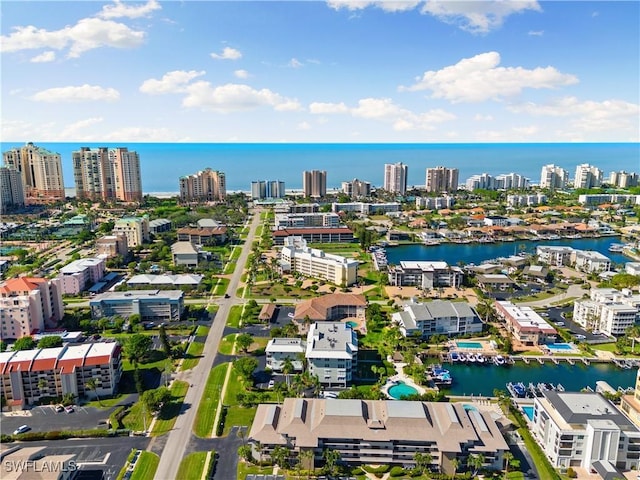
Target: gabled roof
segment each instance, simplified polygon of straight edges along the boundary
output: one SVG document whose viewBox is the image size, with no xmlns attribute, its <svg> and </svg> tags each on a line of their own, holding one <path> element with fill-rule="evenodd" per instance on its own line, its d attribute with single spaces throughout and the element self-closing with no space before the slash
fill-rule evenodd
<svg viewBox="0 0 640 480">
<path fill-rule="evenodd" d="M 38 285 L 47 281 L 47 280 L 43 278 L 29 277 L 19 277 L 17 278 L 13 278 L 6 281 L 0 286 L 0 293 L 4 293 L 7 294 L 21 292 L 30 291 L 38 289 Z"/>
<path fill-rule="evenodd" d="M 299 320 L 303 320 L 307 316 L 312 320 L 326 320 L 328 316 L 328 309 L 340 306 L 347 306 L 366 307 L 367 303 L 366 299 L 363 295 L 347 293 L 333 293 L 328 294 L 308 300 L 297 305 L 295 310 L 294 319 Z"/>
</svg>

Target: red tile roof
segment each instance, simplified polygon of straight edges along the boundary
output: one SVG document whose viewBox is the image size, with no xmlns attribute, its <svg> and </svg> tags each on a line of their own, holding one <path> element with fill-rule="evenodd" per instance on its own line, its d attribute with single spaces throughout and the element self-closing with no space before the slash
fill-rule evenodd
<svg viewBox="0 0 640 480">
<path fill-rule="evenodd" d="M 42 278 L 30 277 L 21 277 L 17 278 L 13 278 L 6 281 L 0 286 L 0 292 L 7 294 L 17 292 L 31 291 L 37 289 L 39 284 L 46 282 L 47 280 Z"/>
</svg>

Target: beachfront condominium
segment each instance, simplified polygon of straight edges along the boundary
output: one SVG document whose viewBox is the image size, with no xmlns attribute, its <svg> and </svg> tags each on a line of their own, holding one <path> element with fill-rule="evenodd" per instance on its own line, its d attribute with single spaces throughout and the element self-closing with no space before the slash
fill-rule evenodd
<svg viewBox="0 0 640 480">
<path fill-rule="evenodd" d="M 22 178 L 18 170 L 3 165 L 0 169 L 0 213 L 4 213 L 16 207 L 21 207 L 25 205 L 25 197 Z"/>
<path fill-rule="evenodd" d="M 321 384 L 326 387 L 333 387 L 344 388 L 351 383 L 356 374 L 358 343 L 357 334 L 347 322 L 322 322 L 312 324 L 307 334 L 305 356 L 309 373 L 313 376 L 317 376 Z"/>
<path fill-rule="evenodd" d="M 149 223 L 148 217 L 146 215 L 142 217 L 126 217 L 116 220 L 113 230 L 113 234 L 124 234 L 127 240 L 128 249 L 150 242 Z"/>
<path fill-rule="evenodd" d="M 19 171 L 22 177 L 26 200 L 27 204 L 50 203 L 64 200 L 65 196 L 61 155 L 43 148 L 28 142 L 25 146 L 13 148 L 3 153 L 4 165 Z"/>
<path fill-rule="evenodd" d="M 312 170 L 312 171 L 303 171 L 303 196 L 306 198 L 320 198 L 326 196 L 326 179 L 327 175 L 326 171 Z"/>
<path fill-rule="evenodd" d="M 640 176 L 636 173 L 631 173 L 624 171 L 620 171 L 618 172 L 611 172 L 609 179 L 609 183 L 612 187 L 621 188 L 627 188 L 631 187 L 638 186 Z"/>
<path fill-rule="evenodd" d="M 541 172 L 540 187 L 550 189 L 550 190 L 563 189 L 567 186 L 569 176 L 568 175 L 568 171 L 560 167 L 553 164 L 543 165 Z"/>
<path fill-rule="evenodd" d="M 285 198 L 285 184 L 283 181 L 275 180 L 269 181 L 252 181 L 251 186 L 251 196 L 252 200 L 260 200 L 270 198 Z"/>
<path fill-rule="evenodd" d="M 441 166 L 426 169 L 425 190 L 429 193 L 454 192 L 458 190 L 459 169 L 455 168 L 449 168 Z"/>
<path fill-rule="evenodd" d="M 18 339 L 38 332 L 42 332 L 47 328 L 54 328 L 64 315 L 61 283 L 60 279 L 49 279 L 30 277 L 19 277 L 10 279 L 0 284 L 0 339 Z"/>
<path fill-rule="evenodd" d="M 581 188 L 588 189 L 598 187 L 602 184 L 603 174 L 602 170 L 594 166 L 587 164 L 582 164 L 577 166 L 573 184 L 575 188 Z"/>
<path fill-rule="evenodd" d="M 343 193 L 353 199 L 365 198 L 371 196 L 371 186 L 370 182 L 367 182 L 356 179 L 350 181 L 342 182 L 341 189 Z"/>
<path fill-rule="evenodd" d="M 474 310 L 465 302 L 453 302 L 438 300 L 425 303 L 408 303 L 402 312 L 393 313 L 391 318 L 400 328 L 401 333 L 406 337 L 412 337 L 416 335 L 425 338 L 438 334 L 451 335 L 457 335 L 481 333 L 483 328 L 483 324 Z"/>
<path fill-rule="evenodd" d="M 180 195 L 181 202 L 195 202 L 218 201 L 224 201 L 226 197 L 226 178 L 223 172 L 212 170 L 210 167 L 191 175 L 180 177 L 179 181 Z"/>
<path fill-rule="evenodd" d="M 72 160 L 76 191 L 76 198 L 84 199 L 110 201 L 117 200 L 125 202 L 138 202 L 142 200 L 142 192 L 139 156 L 137 152 L 131 151 L 124 147 L 114 148 L 101 147 L 96 148 L 83 147 L 72 152 Z"/>
<path fill-rule="evenodd" d="M 492 190 L 523 190 L 529 188 L 529 180 L 521 175 L 514 173 L 499 175 L 495 177 L 487 173 L 483 173 L 483 174 L 471 176 L 466 182 L 466 189 L 472 191 L 477 189 Z"/>
<path fill-rule="evenodd" d="M 403 195 L 406 193 L 407 187 L 408 167 L 401 162 L 393 164 L 385 164 L 384 171 L 384 180 L 383 189 L 388 192 Z"/>
</svg>

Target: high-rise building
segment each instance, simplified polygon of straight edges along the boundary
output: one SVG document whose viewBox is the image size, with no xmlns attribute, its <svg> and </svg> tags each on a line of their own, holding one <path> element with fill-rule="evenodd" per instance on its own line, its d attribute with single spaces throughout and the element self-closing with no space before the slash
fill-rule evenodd
<svg viewBox="0 0 640 480">
<path fill-rule="evenodd" d="M 20 207 L 25 205 L 25 198 L 22 178 L 18 170 L 3 165 L 0 169 L 0 212 L 3 213 L 15 207 Z"/>
<path fill-rule="evenodd" d="M 182 202 L 213 201 L 224 201 L 226 197 L 226 178 L 223 172 L 212 170 L 211 168 L 208 168 L 191 175 L 180 177 L 179 181 L 180 185 L 180 199 Z"/>
<path fill-rule="evenodd" d="M 407 185 L 408 167 L 401 162 L 393 164 L 385 164 L 383 189 L 389 192 L 404 195 L 407 189 Z"/>
<path fill-rule="evenodd" d="M 16 339 L 31 335 L 35 333 L 42 332 L 47 328 L 54 328 L 64 315 L 61 284 L 60 279 L 47 279 L 31 277 L 21 277 L 10 279 L 0 285 L 0 339 L 12 338 Z"/>
<path fill-rule="evenodd" d="M 515 173 L 510 173 L 508 174 L 504 174 L 498 175 L 495 179 L 496 189 L 511 190 L 524 190 L 530 188 L 530 181 L 523 176 Z"/>
<path fill-rule="evenodd" d="M 326 171 L 312 170 L 312 171 L 303 171 L 303 193 L 304 197 L 319 198 L 326 196 Z"/>
<path fill-rule="evenodd" d="M 253 181 L 251 185 L 251 195 L 252 199 L 257 200 L 269 198 L 285 198 L 285 183 L 278 180 L 273 180 L 271 181 Z"/>
<path fill-rule="evenodd" d="M 574 188 L 585 188 L 587 189 L 601 186 L 603 175 L 603 171 L 594 166 L 587 164 L 582 164 L 577 166 L 574 181 Z"/>
<path fill-rule="evenodd" d="M 486 190 L 493 190 L 497 189 L 496 184 L 496 179 L 492 176 L 486 173 L 479 175 L 474 175 L 467 179 L 466 184 L 466 189 L 470 191 L 479 189 Z"/>
<path fill-rule="evenodd" d="M 356 199 L 369 197 L 371 193 L 371 186 L 370 182 L 367 182 L 356 179 L 351 180 L 353 181 L 342 182 L 342 192 L 347 195 L 352 199 Z"/>
<path fill-rule="evenodd" d="M 540 188 L 547 188 L 552 190 L 565 188 L 568 182 L 568 172 L 564 169 L 552 164 L 542 166 L 540 184 Z"/>
<path fill-rule="evenodd" d="M 128 202 L 138 202 L 142 200 L 142 192 L 139 155 L 135 152 L 123 147 L 117 148 L 111 148 L 101 147 L 97 148 L 81 147 L 82 149 L 72 152 L 72 159 L 77 198 L 81 199 L 102 200 L 106 201 L 117 200 Z"/>
<path fill-rule="evenodd" d="M 17 147 L 3 153 L 4 165 L 19 171 L 22 177 L 26 200 L 27 204 L 49 203 L 64 200 L 65 196 L 62 166 L 60 154 L 52 152 L 44 148 L 36 146 L 31 142 L 22 147 Z"/>
<path fill-rule="evenodd" d="M 433 192 L 437 193 L 444 192 L 455 192 L 458 188 L 458 184 L 459 170 L 456 168 L 449 168 L 441 166 L 433 168 L 427 168 L 426 173 L 425 188 L 427 192 Z"/>
<path fill-rule="evenodd" d="M 626 188 L 638 186 L 640 182 L 638 173 L 629 173 L 625 171 L 620 171 L 618 172 L 611 172 L 609 180 L 610 185 L 614 187 L 621 188 Z"/>
</svg>

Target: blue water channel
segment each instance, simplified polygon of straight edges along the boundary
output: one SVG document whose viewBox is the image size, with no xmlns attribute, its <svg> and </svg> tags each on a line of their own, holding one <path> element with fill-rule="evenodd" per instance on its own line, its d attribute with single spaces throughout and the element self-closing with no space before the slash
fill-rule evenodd
<svg viewBox="0 0 640 480">
<path fill-rule="evenodd" d="M 609 247 L 613 244 L 622 242 L 619 236 L 609 236 L 597 238 L 567 239 L 534 241 L 524 241 L 462 244 L 450 243 L 433 246 L 428 246 L 420 244 L 405 245 L 386 248 L 388 263 L 397 265 L 402 261 L 444 261 L 451 265 L 456 265 L 461 261 L 465 264 L 478 264 L 484 261 L 501 257 L 506 257 L 523 252 L 535 254 L 536 246 L 541 245 L 569 246 L 576 249 L 597 251 L 607 256 L 612 262 L 623 264 L 632 260 L 619 253 L 608 252 Z"/>
</svg>

